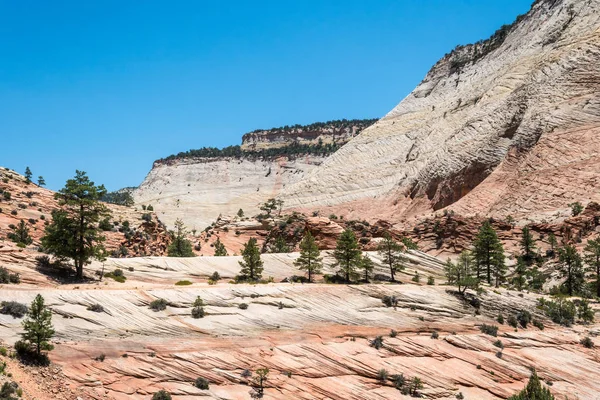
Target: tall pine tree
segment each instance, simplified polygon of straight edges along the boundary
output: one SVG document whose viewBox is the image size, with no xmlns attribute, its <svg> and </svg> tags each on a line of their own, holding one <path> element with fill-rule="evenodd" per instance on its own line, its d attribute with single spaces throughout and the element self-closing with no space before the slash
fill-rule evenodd
<svg viewBox="0 0 600 400">
<path fill-rule="evenodd" d="M 566 245 L 563 247 L 558 249 L 559 259 L 559 269 L 562 275 L 566 279 L 564 283 L 568 294 L 571 296 L 582 288 L 584 281 L 584 274 L 581 256 L 577 251 L 575 247 L 571 245 Z"/>
<path fill-rule="evenodd" d="M 522 259 L 526 266 L 531 266 L 535 260 L 536 248 L 535 242 L 528 226 L 524 226 L 522 230 L 522 236 L 520 241 L 521 255 Z"/>
<path fill-rule="evenodd" d="M 353 231 L 347 228 L 341 235 L 337 242 L 336 248 L 333 253 L 333 257 L 337 260 L 334 265 L 339 267 L 339 273 L 343 276 L 346 282 L 350 282 L 356 274 L 356 270 L 361 260 L 361 254 L 356 237 Z"/>
<path fill-rule="evenodd" d="M 300 243 L 300 255 L 294 263 L 295 266 L 302 270 L 307 272 L 309 282 L 313 281 L 313 275 L 321 272 L 322 264 L 322 260 L 318 246 L 314 238 L 308 230 L 306 234 Z"/>
<path fill-rule="evenodd" d="M 364 281 L 368 283 L 371 275 L 374 269 L 375 264 L 368 254 L 365 254 L 361 256 L 361 257 L 359 265 L 359 268 L 363 270 Z"/>
<path fill-rule="evenodd" d="M 456 285 L 460 293 L 464 293 L 468 289 L 475 289 L 478 285 L 478 280 L 474 275 L 474 261 L 472 255 L 469 251 L 465 250 L 460 255 L 455 263 L 448 259 L 445 266 L 445 272 L 448 283 L 451 284 Z"/>
<path fill-rule="evenodd" d="M 503 247 L 498 237 L 489 220 L 486 220 L 482 225 L 477 235 L 473 244 L 474 248 L 473 253 L 476 265 L 476 275 L 477 279 L 481 279 L 483 274 L 485 274 L 487 283 L 492 285 L 492 274 L 496 277 L 497 282 L 500 280 L 504 266 L 504 256 Z"/>
<path fill-rule="evenodd" d="M 587 269 L 591 272 L 595 280 L 596 292 L 598 297 L 600 297 L 600 238 L 595 240 L 589 240 L 584 250 L 585 260 L 590 269 Z"/>
<path fill-rule="evenodd" d="M 46 227 L 45 235 L 42 239 L 42 245 L 45 251 L 59 257 L 69 258 L 74 261 L 77 279 L 83 279 L 83 267 L 91 262 L 92 257 L 101 260 L 105 258 L 106 253 L 102 244 L 105 239 L 98 227 L 99 219 L 110 216 L 108 209 L 100 200 L 107 192 L 103 185 L 97 186 L 91 181 L 85 172 L 77 170 L 74 178 L 67 180 L 65 187 L 55 194 L 61 208 L 52 212 L 52 223 Z"/>
<path fill-rule="evenodd" d="M 389 232 L 386 232 L 378 247 L 379 254 L 382 258 L 382 262 L 388 266 L 390 272 L 391 280 L 395 282 L 395 273 L 404 269 L 403 262 L 404 258 L 402 254 L 404 250 L 404 246 L 394 240 Z"/>
<path fill-rule="evenodd" d="M 263 267 L 263 262 L 261 258 L 261 254 L 257 244 L 257 240 L 254 238 L 250 238 L 242 250 L 243 261 L 239 261 L 239 263 L 242 268 L 240 272 L 240 277 L 242 280 L 257 281 L 262 277 Z"/>
<path fill-rule="evenodd" d="M 187 231 L 185 226 L 182 220 L 178 218 L 175 222 L 175 230 L 171 233 L 172 241 L 168 248 L 168 257 L 194 257 L 195 255 L 193 252 L 191 243 L 186 237 Z"/>
<path fill-rule="evenodd" d="M 216 256 L 228 256 L 228 253 L 225 247 L 221 241 L 220 242 L 220 238 L 217 238 L 216 242 L 214 244 L 215 253 L 213 254 Z"/>
</svg>

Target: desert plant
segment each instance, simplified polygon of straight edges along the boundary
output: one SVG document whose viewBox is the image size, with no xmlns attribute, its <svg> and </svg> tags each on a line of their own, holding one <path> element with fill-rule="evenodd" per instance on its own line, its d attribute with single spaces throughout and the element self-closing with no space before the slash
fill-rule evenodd
<svg viewBox="0 0 600 400">
<path fill-rule="evenodd" d="M 160 311 L 165 310 L 169 303 L 164 299 L 160 298 L 153 301 L 149 304 L 149 308 L 155 311 Z"/>
<path fill-rule="evenodd" d="M 248 309 L 248 304 L 246 303 L 240 303 L 238 306 L 238 308 L 244 310 Z"/>
<path fill-rule="evenodd" d="M 153 394 L 152 400 L 172 400 L 172 397 L 170 393 L 164 390 L 161 390 Z"/>
<path fill-rule="evenodd" d="M 376 337 L 370 341 L 369 345 L 372 347 L 373 347 L 378 350 L 382 347 L 383 347 L 383 343 L 384 341 L 383 336 L 378 336 Z"/>
<path fill-rule="evenodd" d="M 87 310 L 99 313 L 104 312 L 104 307 L 101 305 L 97 303 L 93 304 L 92 304 L 87 307 Z"/>
<path fill-rule="evenodd" d="M 517 328 L 518 324 L 518 322 L 517 318 L 513 315 L 509 315 L 507 319 L 507 321 L 508 325 L 514 328 Z"/>
<path fill-rule="evenodd" d="M 195 387 L 202 390 L 208 390 L 209 388 L 209 381 L 204 378 L 200 377 L 199 377 L 195 380 L 194 385 Z"/>
<path fill-rule="evenodd" d="M 438 339 L 439 337 L 439 333 L 437 331 L 433 331 L 431 335 L 431 338 L 434 339 Z"/>
<path fill-rule="evenodd" d="M 498 326 L 494 325 L 493 325 L 482 324 L 480 327 L 480 331 L 485 334 L 496 337 L 498 332 Z"/>
<path fill-rule="evenodd" d="M 377 374 L 377 379 L 381 381 L 381 382 L 385 382 L 388 380 L 389 376 L 389 372 L 385 369 L 380 369 Z"/>
<path fill-rule="evenodd" d="M 14 318 L 21 318 L 27 313 L 28 309 L 26 305 L 24 304 L 13 301 L 9 301 L 5 302 L 0 302 L 0 314 L 10 315 Z"/>
<path fill-rule="evenodd" d="M 580 340 L 580 344 L 587 348 L 592 348 L 595 346 L 593 341 L 592 340 L 589 336 L 586 336 L 586 337 Z"/>
</svg>

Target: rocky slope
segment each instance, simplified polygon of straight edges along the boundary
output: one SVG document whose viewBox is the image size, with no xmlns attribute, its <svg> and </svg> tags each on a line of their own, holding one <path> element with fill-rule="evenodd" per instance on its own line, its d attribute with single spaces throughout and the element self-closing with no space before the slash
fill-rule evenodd
<svg viewBox="0 0 600 400">
<path fill-rule="evenodd" d="M 518 18 L 513 25 L 503 27 L 487 41 L 457 48 L 438 62 L 415 90 L 381 120 L 364 131 L 300 180 L 285 187 L 281 194 L 287 205 L 302 209 L 327 209 L 356 217 L 386 218 L 397 221 L 450 206 L 460 214 L 545 218 L 566 210 L 569 203 L 575 200 L 584 202 L 600 200 L 599 160 L 600 144 L 600 6 L 599 0 L 537 0 L 527 14 Z"/>
<path fill-rule="evenodd" d="M 111 260 L 106 268 L 122 268 L 129 279 L 124 283 L 95 283 L 32 288 L 28 284 L 5 286 L 0 293 L 0 299 L 29 303 L 37 293 L 42 293 L 53 312 L 57 334 L 51 370 L 27 369 L 10 360 L 8 371 L 24 383 L 24 399 L 146 399 L 159 389 L 168 389 L 176 398 L 249 399 L 250 381 L 241 372 L 266 367 L 270 370 L 265 399 L 407 399 L 388 382 L 378 380 L 378 370 L 423 379 L 422 396 L 431 399 L 455 399 L 459 391 L 468 399 L 504 399 L 523 387 L 533 365 L 559 398 L 590 399 L 600 391 L 599 381 L 593 378 L 600 375 L 597 350 L 584 348 L 578 341 L 585 336 L 598 334 L 598 325 L 559 327 L 535 311 L 536 296 L 500 289 L 482 294 L 479 311 L 440 286 L 409 283 L 410 274 L 402 274 L 403 285 L 339 285 L 278 283 L 259 285 L 220 283 L 211 287 L 203 281 L 215 270 L 227 279 L 236 271 L 237 257 L 199 257 L 192 259 L 151 258 Z M 523 308 L 529 310 L 546 325 L 543 331 L 530 325 L 525 329 L 500 325 L 498 338 L 481 334 L 480 324 L 494 324 L 497 314 L 513 315 Z M 280 278 L 295 273 L 294 255 L 264 255 L 265 274 Z M 414 252 L 414 269 L 441 282 L 442 263 Z M 20 319 L 0 314 L 0 336 L 5 344 L 13 344 L 21 330 Z M 190 317 L 191 304 L 198 295 L 204 299 L 206 315 L 201 320 Z M 147 305 L 159 297 L 168 300 L 169 306 L 164 311 L 152 311 Z M 198 390 L 191 383 L 200 376 L 210 381 L 210 390 Z M 384 307 L 382 296 L 396 296 L 398 307 Z M 380 350 L 370 346 L 370 340 L 382 334 L 384 344 Z M 183 289 L 172 284 L 183 277 L 195 283 Z M 103 312 L 86 310 L 91 304 L 102 304 Z M 500 338 L 505 348 L 501 351 L 493 343 Z M 239 309 L 241 302 L 249 305 L 247 310 Z M 433 331 L 439 332 L 439 339 L 431 338 Z"/>
<path fill-rule="evenodd" d="M 181 218 L 190 229 L 202 230 L 221 215 L 234 215 L 242 208 L 247 215 L 259 213 L 259 205 L 268 199 L 276 196 L 288 185 L 300 180 L 316 166 L 323 162 L 324 158 L 375 120 L 341 120 L 302 126 L 294 126 L 255 131 L 244 135 L 242 146 L 232 146 L 222 150 L 214 149 L 193 150 L 156 161 L 144 181 L 134 193 L 134 198 L 137 204 L 152 204 L 160 219 L 170 227 L 177 218 Z"/>
</svg>

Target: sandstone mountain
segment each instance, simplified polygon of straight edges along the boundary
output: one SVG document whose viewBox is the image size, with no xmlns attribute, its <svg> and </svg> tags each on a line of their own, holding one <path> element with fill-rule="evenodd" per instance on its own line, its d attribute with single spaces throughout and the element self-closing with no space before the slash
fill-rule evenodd
<svg viewBox="0 0 600 400">
<path fill-rule="evenodd" d="M 439 61 L 410 95 L 378 122 L 365 130 L 301 179 L 285 187 L 280 194 L 288 206 L 300 209 L 326 209 L 353 217 L 385 218 L 398 222 L 448 207 L 463 215 L 484 215 L 542 220 L 564 215 L 571 201 L 600 201 L 600 66 L 600 2 L 596 0 L 537 0 L 526 15 L 519 16 L 513 24 L 501 28 L 488 40 L 457 48 Z"/>
<path fill-rule="evenodd" d="M 329 155 L 376 120 L 341 120 L 302 126 L 298 125 L 254 131 L 244 135 L 241 146 L 231 146 L 222 150 L 209 148 L 180 153 L 155 162 L 152 169 L 144 181 L 134 193 L 134 198 L 137 204 L 151 204 L 161 220 L 170 227 L 177 218 L 182 219 L 190 229 L 202 230 L 221 215 L 235 215 L 240 208 L 248 215 L 259 213 L 259 205 L 269 198 L 277 196 L 284 187 L 301 179 Z"/>
</svg>

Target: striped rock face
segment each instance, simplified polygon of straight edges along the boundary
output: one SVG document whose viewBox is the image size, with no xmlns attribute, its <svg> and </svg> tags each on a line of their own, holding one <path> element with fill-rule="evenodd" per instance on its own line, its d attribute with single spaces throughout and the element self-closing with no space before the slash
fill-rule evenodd
<svg viewBox="0 0 600 400">
<path fill-rule="evenodd" d="M 500 30 L 488 41 L 455 49 L 436 64 L 417 88 L 381 120 L 365 130 L 296 183 L 285 187 L 281 194 L 288 206 L 300 209 L 344 209 L 358 215 L 392 219 L 397 221 L 449 207 L 462 214 L 524 217 L 542 219 L 567 209 L 567 204 L 573 201 L 600 201 L 600 160 L 597 156 L 600 149 L 600 1 L 544 0 L 535 3 L 529 13 L 519 18 L 512 26 Z"/>
</svg>

